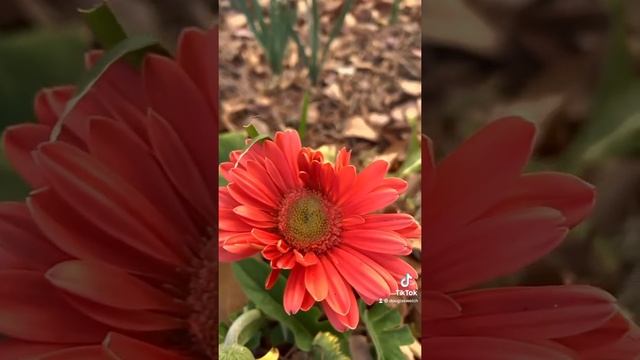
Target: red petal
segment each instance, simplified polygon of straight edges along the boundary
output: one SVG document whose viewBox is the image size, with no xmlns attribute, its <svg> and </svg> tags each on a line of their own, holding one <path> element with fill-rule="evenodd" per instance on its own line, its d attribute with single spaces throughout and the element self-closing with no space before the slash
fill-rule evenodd
<svg viewBox="0 0 640 360">
<path fill-rule="evenodd" d="M 398 288 L 398 283 L 403 277 L 395 277 L 383 266 L 377 262 L 377 256 L 367 256 L 357 249 L 352 248 L 348 246 L 340 246 L 343 250 L 355 259 L 359 260 L 368 267 L 374 271 L 384 279 L 390 290 L 390 293 L 395 293 Z M 375 301 L 377 299 L 371 299 Z"/>
<path fill-rule="evenodd" d="M 43 189 L 32 193 L 28 199 L 27 204 L 36 223 L 53 243 L 61 249 L 79 259 L 106 263 L 138 274 L 142 274 L 154 278 L 159 278 L 166 281 L 175 275 L 175 268 L 150 256 L 139 251 L 106 233 L 93 225 L 74 209 L 66 204 L 52 189 Z"/>
<path fill-rule="evenodd" d="M 469 139 L 457 150 L 451 154 L 438 165 L 436 182 L 429 197 L 431 204 L 437 204 L 437 209 L 433 207 L 427 209 L 426 216 L 428 220 L 425 226 L 436 224 L 449 227 L 464 224 L 474 219 L 506 195 L 506 191 L 518 178 L 531 153 L 535 128 L 532 123 L 516 118 L 507 118 L 492 122 Z"/>
<path fill-rule="evenodd" d="M 629 333 L 633 324 L 620 313 L 618 313 L 608 321 L 597 328 L 592 330 L 575 335 L 558 339 L 556 341 L 568 347 L 581 352 L 585 352 L 599 348 L 611 347 Z M 640 344 L 637 346 L 640 355 Z"/>
<path fill-rule="evenodd" d="M 305 268 L 301 266 L 295 266 L 291 271 L 285 287 L 283 301 L 284 310 L 289 315 L 297 313 L 300 309 L 305 295 Z"/>
<path fill-rule="evenodd" d="M 330 308 L 340 315 L 346 315 L 351 307 L 351 302 L 349 296 L 353 296 L 352 290 L 347 285 L 330 260 L 326 256 L 322 256 L 320 259 L 324 268 L 329 285 L 328 293 L 325 301 Z"/>
<path fill-rule="evenodd" d="M 185 324 L 184 320 L 180 319 L 156 312 L 137 310 L 126 310 L 103 305 L 75 296 L 70 295 L 65 297 L 67 301 L 84 314 L 93 319 L 108 326 L 129 331 L 143 332 L 158 331 L 165 331 L 185 328 Z"/>
<path fill-rule="evenodd" d="M 12 126 L 6 128 L 3 138 L 3 145 L 6 158 L 19 175 L 30 184 L 32 188 L 37 188 L 46 185 L 42 172 L 37 166 L 33 158 L 32 153 L 38 145 L 49 140 L 51 129 L 48 125 L 36 124 L 21 124 Z"/>
<path fill-rule="evenodd" d="M 35 98 L 34 109 L 36 115 L 39 123 L 50 126 L 54 126 L 57 122 L 60 115 L 64 111 L 66 104 L 71 98 L 75 91 L 74 86 L 57 86 L 59 87 L 45 88 L 37 93 Z"/>
<path fill-rule="evenodd" d="M 572 227 L 581 222 L 591 211 L 595 203 L 595 190 L 593 186 L 574 176 L 557 173 L 534 173 L 521 176 L 507 197 L 488 213 L 493 214 L 519 208 L 540 206 L 552 208 L 561 211 L 566 220 L 565 226 Z"/>
<path fill-rule="evenodd" d="M 254 237 L 261 243 L 266 246 L 267 245 L 271 245 L 277 243 L 280 239 L 281 241 L 281 236 L 270 232 L 259 229 L 252 229 L 251 232 Z"/>
<path fill-rule="evenodd" d="M 574 335 L 592 330 L 607 322 L 617 311 L 614 298 L 603 291 L 586 286 L 551 286 L 549 287 L 522 287 L 479 290 L 453 294 L 452 298 L 462 307 L 462 314 L 456 318 L 430 321 L 426 327 L 427 336 L 469 336 L 478 335 L 527 340 L 543 340 Z"/>
<path fill-rule="evenodd" d="M 298 155 L 301 149 L 301 143 L 299 135 L 296 131 L 290 130 L 284 130 L 286 131 L 277 132 L 275 135 L 275 143 L 281 150 L 283 154 L 286 159 L 286 163 L 280 165 L 281 164 L 275 163 L 280 166 L 288 165 L 292 175 L 293 173 L 296 179 L 297 178 L 298 170 Z"/>
<path fill-rule="evenodd" d="M 448 359 L 501 360 L 524 359 L 529 360 L 572 360 L 576 359 L 576 354 L 568 349 L 563 349 L 556 346 L 547 346 L 512 340 L 487 337 L 462 337 L 433 337 L 422 340 L 422 345 L 425 350 L 426 358 L 439 359 Z"/>
<path fill-rule="evenodd" d="M 430 227 L 424 227 L 427 231 L 424 252 L 425 273 L 429 274 L 423 283 L 424 288 L 443 291 L 451 291 L 464 288 L 515 271 L 545 255 L 560 243 L 568 231 L 564 224 L 565 220 L 558 211 L 547 208 L 528 208 L 491 218 L 483 219 L 463 228 L 455 229 L 441 229 L 442 233 L 429 233 Z"/>
<path fill-rule="evenodd" d="M 322 302 L 321 305 L 330 322 L 335 329 L 341 332 L 348 330 L 352 330 L 356 328 L 359 321 L 359 310 L 357 302 L 355 297 L 352 292 L 349 292 L 347 298 L 350 304 L 348 312 L 344 315 L 338 313 L 325 301 Z"/>
<path fill-rule="evenodd" d="M 7 360 L 21 360 L 35 358 L 39 355 L 45 354 L 59 350 L 64 349 L 66 345 L 55 344 L 35 343 L 22 341 L 11 339 L 3 339 L 0 343 L 0 359 Z"/>
<path fill-rule="evenodd" d="M 311 252 L 309 252 L 304 255 L 302 255 L 299 251 L 294 249 L 294 254 L 298 263 L 304 266 L 311 266 L 317 264 L 319 260 L 315 253 Z"/>
<path fill-rule="evenodd" d="M 37 357 L 38 360 L 84 360 L 88 359 L 97 360 L 118 360 L 110 354 L 104 351 L 104 349 L 99 345 L 89 345 L 87 346 L 83 346 L 73 347 L 44 354 Z"/>
<path fill-rule="evenodd" d="M 177 62 L 181 67 L 189 76 L 210 104 L 211 108 L 213 114 L 218 114 L 218 34 L 217 28 L 212 28 L 205 32 L 194 28 L 182 30 L 178 43 Z"/>
<path fill-rule="evenodd" d="M 57 295 L 55 288 L 46 282 L 43 275 L 35 272 L 16 270 L 0 271 L 0 333 L 11 337 L 25 340 L 58 343 L 96 343 L 103 339 L 107 331 L 106 327 L 88 318 L 73 308 Z"/>
<path fill-rule="evenodd" d="M 346 215 L 355 215 L 366 214 L 374 211 L 383 209 L 396 201 L 399 197 L 397 191 L 393 189 L 384 188 L 379 190 L 375 190 L 366 194 L 366 196 L 355 198 L 343 205 L 343 213 Z"/>
<path fill-rule="evenodd" d="M 461 314 L 461 306 L 452 298 L 442 293 L 436 292 L 426 291 L 422 293 L 423 309 L 423 322 L 436 319 L 456 317 Z"/>
<path fill-rule="evenodd" d="M 407 214 L 399 213 L 390 213 L 388 214 L 371 214 L 363 215 L 364 220 L 364 224 L 356 227 L 363 229 L 393 230 L 394 231 L 401 230 L 414 225 L 418 222 L 413 217 Z"/>
<path fill-rule="evenodd" d="M 213 184 L 217 184 L 217 178 L 215 183 L 208 183 L 198 170 L 196 159 L 187 150 L 186 144 L 195 140 L 193 139 L 180 139 L 177 132 L 171 126 L 169 122 L 151 110 L 146 119 L 146 126 L 152 147 L 165 172 L 176 188 L 200 213 L 204 219 L 212 219 L 215 212 L 213 197 Z M 211 163 L 210 167 L 215 170 L 215 163 Z"/>
<path fill-rule="evenodd" d="M 271 215 L 259 209 L 244 205 L 234 207 L 233 212 L 238 215 L 249 219 L 257 221 L 270 222 L 274 222 L 274 216 Z"/>
<path fill-rule="evenodd" d="M 89 146 L 91 153 L 95 158 L 114 172 L 143 195 L 164 215 L 166 220 L 161 224 L 161 231 L 166 232 L 179 243 L 173 246 L 199 240 L 199 235 L 194 224 L 172 186 L 146 145 L 130 130 L 122 124 L 110 119 L 102 118 L 91 118 L 90 123 L 90 131 Z M 118 146 L 114 146 L 117 142 Z"/>
<path fill-rule="evenodd" d="M 179 310 L 178 304 L 171 297 L 146 283 L 132 276 L 121 270 L 115 268 L 79 260 L 74 260 L 61 263 L 50 269 L 44 276 L 55 286 L 77 296 L 105 305 L 122 309 L 137 310 L 148 309 L 175 312 Z"/>
<path fill-rule="evenodd" d="M 271 271 L 268 277 L 265 282 L 265 287 L 267 290 L 272 288 L 278 280 L 281 269 L 271 269 Z"/>
<path fill-rule="evenodd" d="M 374 301 L 380 298 L 386 298 L 391 294 L 391 290 L 385 279 L 372 268 L 360 259 L 354 259 L 350 254 L 339 247 L 335 247 L 327 253 L 327 255 L 343 277 L 362 297 L 367 298 L 368 302 Z"/>
<path fill-rule="evenodd" d="M 301 310 L 306 312 L 307 310 L 308 312 L 315 303 L 315 301 L 314 299 L 309 293 L 305 291 L 305 293 L 301 307 Z"/>
<path fill-rule="evenodd" d="M 424 194 L 430 194 L 432 188 L 435 183 L 435 161 L 432 142 L 429 137 L 423 135 L 421 144 L 422 160 L 423 163 L 422 168 L 423 190 Z"/>
<path fill-rule="evenodd" d="M 129 244 L 144 252 L 152 253 L 166 261 L 183 266 L 189 254 L 178 254 L 165 244 L 173 240 L 167 239 L 167 234 L 157 231 L 162 221 L 155 208 L 133 188 L 85 153 L 63 143 L 49 143 L 41 146 L 37 159 L 54 189 L 95 224 L 108 233 L 126 240 Z"/>
<path fill-rule="evenodd" d="M 217 162 L 217 148 L 215 139 L 217 135 L 217 113 L 213 113 L 209 105 L 209 101 L 182 69 L 173 61 L 165 57 L 157 55 L 150 55 L 145 57 L 143 72 L 145 87 L 152 108 L 161 116 L 169 122 L 189 152 L 206 184 L 217 184 L 218 179 L 216 166 Z"/>
<path fill-rule="evenodd" d="M 357 175 L 354 185 L 351 188 L 345 195 L 338 200 L 338 205 L 352 201 L 355 199 L 360 199 L 382 184 L 383 179 L 387 172 L 389 163 L 384 160 L 376 160 L 369 165 Z"/>
<path fill-rule="evenodd" d="M 372 252 L 397 255 L 405 255 L 410 254 L 412 250 L 406 239 L 391 231 L 379 230 L 347 230 L 342 232 L 341 236 L 344 243 L 356 248 Z"/>
<path fill-rule="evenodd" d="M 321 261 L 312 266 L 306 267 L 305 272 L 305 282 L 306 288 L 311 296 L 317 301 L 322 301 L 327 297 L 329 290 L 329 279 L 327 278 L 327 274 Z"/>
<path fill-rule="evenodd" d="M 61 261 L 68 259 L 69 256 L 49 242 L 40 231 L 28 212 L 27 207 L 22 203 L 5 202 L 0 204 L 0 232 L 2 235 L 0 238 L 0 247 L 13 257 L 28 265 L 31 269 L 46 270 L 51 266 Z"/>
<path fill-rule="evenodd" d="M 117 359 L 153 360 L 187 360 L 188 358 L 147 343 L 116 333 L 111 332 L 105 339 L 103 343 L 103 348 L 111 354 L 115 355 Z"/>
</svg>

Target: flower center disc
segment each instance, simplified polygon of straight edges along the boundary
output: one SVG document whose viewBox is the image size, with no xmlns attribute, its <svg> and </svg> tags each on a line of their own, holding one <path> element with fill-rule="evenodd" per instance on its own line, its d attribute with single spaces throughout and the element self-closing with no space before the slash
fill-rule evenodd
<svg viewBox="0 0 640 360">
<path fill-rule="evenodd" d="M 199 354 L 206 355 L 206 358 L 215 358 L 214 347 L 218 340 L 217 335 L 214 331 L 217 327 L 217 313 L 218 309 L 213 306 L 214 298 L 218 296 L 216 284 L 218 280 L 215 269 L 216 260 L 214 254 L 214 241 L 210 241 L 204 247 L 201 252 L 199 257 L 194 261 L 191 276 L 189 296 L 186 300 L 192 312 L 188 319 L 188 328 L 195 346 L 194 350 Z"/>
<path fill-rule="evenodd" d="M 280 230 L 288 244 L 304 253 L 311 251 L 318 253 L 324 252 L 338 242 L 340 230 L 340 215 L 335 206 L 329 202 L 320 194 L 314 191 L 303 189 L 290 192 L 282 202 L 281 209 L 278 217 Z"/>
</svg>

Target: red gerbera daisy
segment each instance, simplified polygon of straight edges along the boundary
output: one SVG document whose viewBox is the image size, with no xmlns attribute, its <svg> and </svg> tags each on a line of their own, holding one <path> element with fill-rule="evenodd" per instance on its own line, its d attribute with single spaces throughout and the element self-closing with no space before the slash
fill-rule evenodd
<svg viewBox="0 0 640 360">
<path fill-rule="evenodd" d="M 495 121 L 470 139 L 436 166 L 429 141 L 423 146 L 425 193 L 424 221 L 425 227 L 423 298 L 424 304 L 423 344 L 428 359 L 633 359 L 640 353 L 639 330 L 621 315 L 613 297 L 599 289 L 577 285 L 464 290 L 499 276 L 514 272 L 549 252 L 563 240 L 569 229 L 579 223 L 593 208 L 595 191 L 592 186 L 573 176 L 555 173 L 521 173 L 531 154 L 535 129 L 532 124 L 520 119 L 510 118 Z"/>
<path fill-rule="evenodd" d="M 416 280 L 417 272 L 398 256 L 411 254 L 412 249 L 409 239 L 420 237 L 420 226 L 410 215 L 398 213 L 388 214 L 372 213 L 394 203 L 407 187 L 406 181 L 398 178 L 386 178 L 388 163 L 382 160 L 375 161 L 358 173 L 350 161 L 350 152 L 343 148 L 338 153 L 334 164 L 325 161 L 321 152 L 302 146 L 298 133 L 290 130 L 276 133 L 274 139 L 256 143 L 245 152 L 236 151 L 230 154 L 230 162 L 221 164 L 220 171 L 230 184 L 219 189 L 219 228 L 220 254 L 223 261 L 249 256 L 259 251 L 270 262 L 272 270 L 265 286 L 270 289 L 282 269 L 290 270 L 284 293 L 284 310 L 290 314 L 310 309 L 316 301 L 320 303 L 332 325 L 339 331 L 355 328 L 359 320 L 358 306 L 352 287 L 367 304 L 388 297 L 398 290 L 398 282 L 408 273 Z M 416 289 L 417 285 L 414 279 L 406 289 Z"/>
<path fill-rule="evenodd" d="M 193 29 L 181 33 L 176 60 L 156 55 L 146 56 L 141 72 L 122 60 L 112 65 L 65 119 L 59 118 L 75 90 L 72 86 L 45 89 L 38 94 L 35 105 L 39 123 L 13 126 L 4 135 L 5 150 L 11 164 L 34 188 L 26 203 L 0 203 L 0 259 L 7 260 L 0 263 L 0 333 L 11 339 L 0 341 L 0 359 L 173 359 L 216 358 L 218 340 L 214 333 L 217 321 L 215 260 L 217 247 L 212 240 L 216 230 L 217 137 L 217 66 L 218 40 L 216 28 L 205 32 Z M 56 141 L 49 141 L 53 126 L 64 119 L 64 124 Z M 94 51 L 86 56 L 89 67 L 102 55 Z"/>
</svg>

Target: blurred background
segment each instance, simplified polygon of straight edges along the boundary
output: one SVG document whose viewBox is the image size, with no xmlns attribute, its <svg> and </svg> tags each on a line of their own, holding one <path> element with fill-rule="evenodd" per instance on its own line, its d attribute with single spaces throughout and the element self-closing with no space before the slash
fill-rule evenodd
<svg viewBox="0 0 640 360">
<path fill-rule="evenodd" d="M 11 124 L 34 121 L 33 102 L 35 93 L 42 87 L 77 83 L 84 72 L 83 53 L 94 46 L 91 35 L 77 9 L 87 9 L 99 4 L 100 0 L 0 0 L 0 131 Z M 128 34 L 150 34 L 161 40 L 167 49 L 173 49 L 180 30 L 186 26 L 206 26 L 217 13 L 218 2 L 211 0 L 176 1 L 172 0 L 108 0 L 111 7 Z M 14 200 L 23 199 L 29 189 L 8 166 L 0 148 L 0 200 Z"/>
<path fill-rule="evenodd" d="M 259 133 L 273 135 L 276 131 L 292 128 L 300 131 L 303 145 L 322 150 L 326 160 L 333 161 L 340 147 L 352 149 L 352 161 L 359 170 L 377 158 L 389 161 L 391 175 L 405 178 L 410 183 L 408 192 L 385 211 L 408 213 L 420 219 L 420 167 L 419 134 L 421 130 L 421 36 L 420 32 L 421 0 L 328 0 L 322 1 L 220 0 L 220 47 L 219 64 L 221 108 L 220 139 L 220 161 L 227 161 L 229 152 L 244 147 L 245 125 L 253 124 Z M 251 307 L 236 280 L 229 264 L 220 263 L 220 330 L 223 335 L 244 308 Z M 279 327 L 270 324 L 264 329 L 261 342 L 247 344 L 255 354 L 263 354 L 271 345 L 280 348 L 281 359 L 307 359 L 311 356 L 285 343 L 274 342 L 270 334 L 278 331 Z M 360 326 L 348 336 L 351 359 L 375 359 L 371 337 L 361 320 Z M 420 334 L 420 302 L 396 306 L 403 324 L 408 324 L 414 337 Z M 421 358 L 419 344 L 410 342 L 401 349 L 407 359 Z M 420 271 L 420 241 L 415 241 L 413 254 L 405 259 Z"/>
<path fill-rule="evenodd" d="M 549 256 L 499 284 L 536 284 L 581 283 L 599 286 L 618 296 L 622 304 L 637 320 L 640 313 L 640 96 L 640 2 L 635 0 L 606 1 L 598 0 L 451 0 L 447 1 L 425 1 L 422 21 L 424 68 L 425 74 L 423 99 L 426 110 L 426 133 L 434 139 L 439 157 L 451 151 L 486 122 L 504 115 L 520 115 L 536 123 L 539 131 L 535 149 L 535 157 L 528 171 L 550 170 L 574 173 L 596 185 L 598 193 L 596 209 L 586 223 L 573 230 L 563 245 Z"/>
</svg>

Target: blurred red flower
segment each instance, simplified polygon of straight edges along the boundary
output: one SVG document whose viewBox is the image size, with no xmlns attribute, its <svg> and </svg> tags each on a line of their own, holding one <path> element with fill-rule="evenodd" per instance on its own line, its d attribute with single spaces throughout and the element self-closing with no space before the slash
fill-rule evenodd
<svg viewBox="0 0 640 360">
<path fill-rule="evenodd" d="M 640 330 L 622 315 L 611 295 L 596 288 L 578 285 L 502 288 L 466 290 L 496 277 L 512 273 L 545 255 L 561 243 L 570 228 L 582 221 L 590 212 L 594 204 L 595 188 L 573 176 L 551 172 L 521 174 L 531 155 L 535 131 L 533 124 L 517 118 L 507 118 L 493 122 L 464 143 L 461 147 L 436 165 L 430 141 L 427 137 L 423 148 L 425 204 L 423 211 L 424 236 L 423 281 L 423 348 L 427 359 L 632 359 L 640 354 Z"/>
<path fill-rule="evenodd" d="M 220 260 L 229 261 L 259 253 L 270 262 L 272 270 L 265 286 L 271 288 L 282 269 L 290 270 L 284 293 L 283 305 L 286 312 L 290 314 L 308 310 L 319 301 L 332 325 L 339 331 L 356 328 L 359 320 L 359 310 L 353 290 L 368 304 L 387 298 L 399 289 L 398 284 L 407 273 L 414 278 L 405 289 L 416 290 L 417 272 L 399 256 L 411 254 L 410 238 L 420 238 L 420 226 L 410 215 L 398 213 L 387 214 L 373 213 L 393 203 L 406 191 L 407 183 L 399 178 L 386 178 L 388 163 L 382 160 L 375 161 L 358 173 L 350 161 L 350 152 L 343 148 L 337 154 L 335 164 L 325 161 L 322 153 L 302 146 L 297 131 L 277 132 L 274 139 L 256 143 L 246 152 L 235 151 L 230 154 L 230 161 L 220 165 L 220 172 L 230 183 L 219 190 Z"/>
<path fill-rule="evenodd" d="M 71 85 L 42 90 L 36 97 L 35 108 L 39 123 L 11 126 L 4 135 L 5 152 L 12 165 L 34 189 L 25 203 L 1 203 L 0 208 L 0 333 L 9 338 L 0 341 L 0 359 L 195 359 L 217 357 L 217 308 L 212 301 L 216 296 L 215 250 L 217 165 L 216 150 L 218 104 L 218 36 L 215 28 L 205 32 L 189 28 L 180 35 L 176 60 L 153 54 L 145 58 L 141 72 L 122 60 L 110 66 L 90 91 L 64 119 L 58 140 L 50 141 L 50 135 L 75 90 Z M 87 65 L 91 67 L 101 55 L 94 51 L 87 56 Z"/>
</svg>

